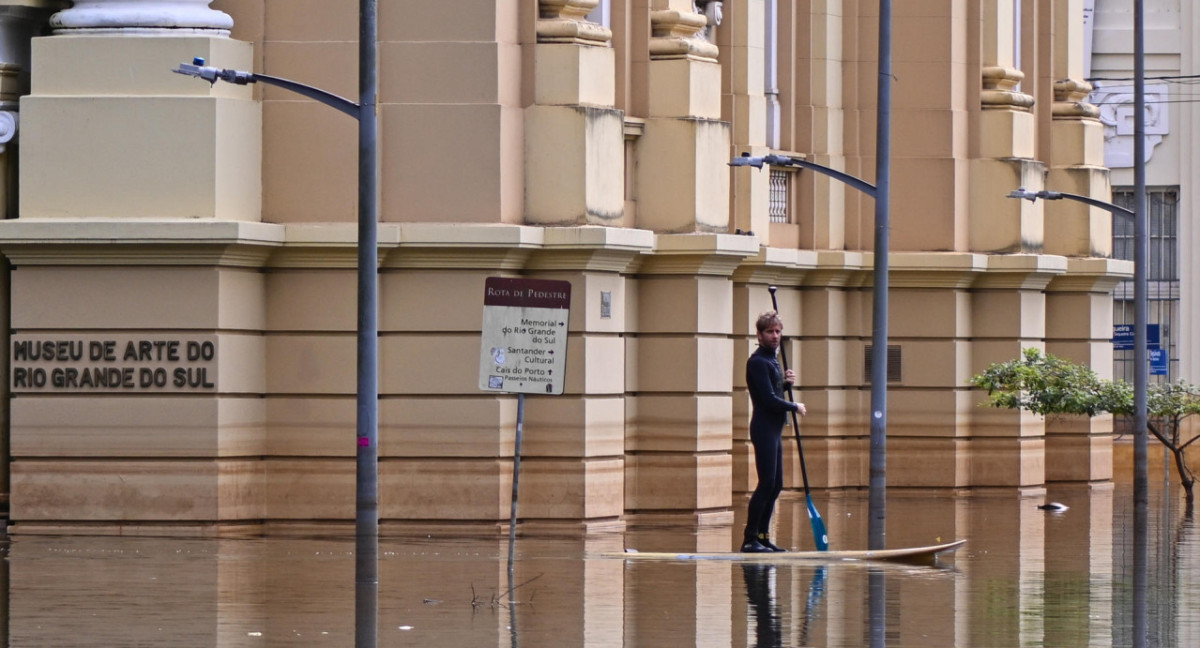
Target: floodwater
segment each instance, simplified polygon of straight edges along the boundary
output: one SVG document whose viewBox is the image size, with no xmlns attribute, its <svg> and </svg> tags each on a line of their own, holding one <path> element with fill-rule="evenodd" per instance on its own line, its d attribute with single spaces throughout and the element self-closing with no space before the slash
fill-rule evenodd
<svg viewBox="0 0 1200 648">
<path fill-rule="evenodd" d="M 626 561 L 618 557 L 624 546 L 646 551 L 726 551 L 740 534 L 740 515 L 732 525 L 700 528 L 655 527 L 585 538 L 517 538 L 511 587 L 507 567 L 508 539 L 382 538 L 379 545 L 378 646 L 796 647 L 811 646 L 1117 647 L 1133 645 L 1132 496 L 1128 485 L 1050 489 L 1049 498 L 1071 506 L 1060 514 L 1036 509 L 1044 495 L 921 493 L 889 493 L 887 543 L 890 548 L 966 538 L 966 546 L 934 568 L 855 563 L 747 564 L 706 561 Z M 0 576 L 5 646 L 352 646 L 355 641 L 355 565 L 353 537 L 210 539 L 16 536 L 8 539 Z M 1200 646 L 1200 555 L 1195 524 L 1183 514 L 1179 487 L 1152 485 L 1146 634 L 1149 646 Z M 820 494 L 815 498 L 836 549 L 866 548 L 866 492 Z M 775 542 L 808 550 L 812 545 L 803 497 L 781 500 Z"/>
</svg>

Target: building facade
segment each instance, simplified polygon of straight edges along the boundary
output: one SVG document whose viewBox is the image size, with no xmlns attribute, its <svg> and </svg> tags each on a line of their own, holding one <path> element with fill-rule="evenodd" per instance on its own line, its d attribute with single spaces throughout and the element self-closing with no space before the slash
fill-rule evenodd
<svg viewBox="0 0 1200 648">
<path fill-rule="evenodd" d="M 871 181 L 874 174 L 878 9 L 875 2 L 628 0 L 385 0 L 380 3 L 380 510 L 382 530 L 497 529 L 508 524 L 517 398 L 477 389 L 484 281 L 490 276 L 550 278 L 573 285 L 565 394 L 527 399 L 519 507 L 524 531 L 603 530 L 656 519 L 725 525 L 754 481 L 743 370 L 757 315 L 772 306 L 767 287 L 775 284 L 808 415 L 802 424 L 810 479 L 818 489 L 863 488 L 867 480 L 873 206 L 869 198 L 823 176 L 726 166 L 738 154 L 796 154 Z M 346 97 L 357 97 L 357 3 L 351 0 L 0 1 L 5 39 L 20 33 L 30 48 L 5 53 L 3 97 L 16 129 L 1 159 L 10 170 L 0 248 L 7 260 L 10 518 L 14 532 L 254 532 L 354 522 L 357 143 L 355 120 L 277 88 L 208 83 L 169 72 L 192 59 L 301 81 Z M 1099 109 L 1086 101 L 1084 1 L 938 0 L 894 5 L 888 487 L 1040 489 L 1053 482 L 1106 482 L 1112 475 L 1111 420 L 1046 422 L 1026 414 L 979 408 L 969 376 L 1032 345 L 1106 370 L 1112 366 L 1112 291 L 1132 266 L 1112 258 L 1110 214 L 1081 205 L 1005 200 L 1020 185 L 1111 198 Z"/>
<path fill-rule="evenodd" d="M 1149 322 L 1168 361 L 1155 372 L 1155 380 L 1200 381 L 1200 351 L 1192 335 L 1200 314 L 1200 300 L 1191 250 L 1200 245 L 1193 217 L 1200 168 L 1193 156 L 1198 109 L 1190 94 L 1200 57 L 1192 39 L 1196 12 L 1191 3 L 1167 0 L 1145 2 L 1146 174 L 1150 247 L 1148 270 Z M 1134 64 L 1131 7 L 1106 0 L 1094 0 L 1088 75 L 1096 88 L 1090 100 L 1099 107 L 1106 132 L 1106 166 L 1111 167 L 1115 198 L 1132 202 L 1134 186 L 1133 167 Z M 1117 323 L 1132 323 L 1132 288 L 1121 284 L 1117 291 Z M 1132 351 L 1118 352 L 1117 375 L 1132 376 Z M 1115 254 L 1121 258 L 1131 258 L 1132 248 L 1122 251 L 1122 230 L 1131 237 L 1130 225 L 1118 230 Z"/>
</svg>

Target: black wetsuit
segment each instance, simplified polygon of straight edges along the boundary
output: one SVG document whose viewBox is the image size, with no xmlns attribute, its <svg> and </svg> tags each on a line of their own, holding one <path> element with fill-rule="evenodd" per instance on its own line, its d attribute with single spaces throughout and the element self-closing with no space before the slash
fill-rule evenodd
<svg viewBox="0 0 1200 648">
<path fill-rule="evenodd" d="M 783 372 L 775 356 L 775 351 L 760 345 L 747 361 L 746 370 L 746 381 L 753 408 L 750 426 L 750 437 L 755 450 L 756 468 L 758 483 L 749 503 L 745 541 L 755 539 L 758 534 L 767 534 L 776 501 L 783 488 L 782 430 L 789 412 L 799 410 L 798 405 L 785 399 Z"/>
</svg>

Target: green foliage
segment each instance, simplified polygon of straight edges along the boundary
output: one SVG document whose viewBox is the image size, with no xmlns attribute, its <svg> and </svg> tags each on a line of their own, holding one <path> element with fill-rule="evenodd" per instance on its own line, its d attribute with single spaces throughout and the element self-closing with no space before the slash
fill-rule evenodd
<svg viewBox="0 0 1200 648">
<path fill-rule="evenodd" d="M 990 365 L 987 370 L 971 378 L 970 383 L 988 392 L 990 407 L 1021 409 L 1042 415 L 1069 414 L 1092 416 L 1106 412 L 1118 413 L 1133 412 L 1133 391 L 1125 382 L 1100 379 L 1091 368 L 1048 354 L 1044 355 L 1036 348 L 1027 348 L 1020 359 Z"/>
<path fill-rule="evenodd" d="M 1181 420 L 1189 415 L 1200 414 L 1200 387 L 1180 380 L 1174 383 L 1165 383 L 1152 385 L 1148 392 L 1147 401 L 1147 408 L 1149 416 L 1155 418 Z"/>
<path fill-rule="evenodd" d="M 1043 355 L 1037 348 L 1026 348 L 1021 359 L 990 365 L 985 371 L 971 378 L 969 383 L 988 392 L 990 407 L 1021 409 L 1042 415 L 1069 414 L 1092 416 L 1108 412 L 1117 415 L 1132 415 L 1134 408 L 1133 386 L 1124 381 L 1100 379 L 1089 367 L 1048 354 Z M 1200 413 L 1200 387 L 1181 380 L 1174 383 L 1149 384 L 1147 395 L 1147 415 L 1165 428 L 1175 427 L 1186 417 Z"/>
<path fill-rule="evenodd" d="M 1124 381 L 1102 379 L 1088 367 L 1029 348 L 1023 350 L 1022 358 L 1002 363 L 993 363 L 983 372 L 969 379 L 970 384 L 987 391 L 989 405 L 993 407 L 1024 410 L 1041 415 L 1082 415 L 1090 417 L 1105 413 L 1127 416 L 1134 414 L 1134 388 Z M 1186 440 L 1181 438 L 1183 419 L 1200 413 L 1200 387 L 1180 380 L 1174 383 L 1149 384 L 1147 392 L 1147 430 L 1174 454 L 1182 485 L 1187 492 L 1189 507 L 1193 499 L 1192 488 L 1195 478 L 1184 459 L 1184 453 L 1188 446 L 1200 440 L 1200 435 Z"/>
</svg>

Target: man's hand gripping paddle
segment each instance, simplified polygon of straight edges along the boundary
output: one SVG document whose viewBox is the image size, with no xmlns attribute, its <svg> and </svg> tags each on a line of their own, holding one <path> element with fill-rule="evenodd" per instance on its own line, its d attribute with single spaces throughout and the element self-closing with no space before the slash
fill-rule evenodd
<svg viewBox="0 0 1200 648">
<path fill-rule="evenodd" d="M 810 491 L 796 411 L 792 411 L 791 416 L 799 457 L 804 489 L 807 502 L 807 509 L 812 528 L 816 548 L 820 551 L 827 551 L 829 547 L 828 537 L 825 524 L 814 504 Z M 788 364 L 784 342 L 781 338 L 779 349 L 784 369 L 788 371 Z M 775 286 L 769 286 L 773 308 L 778 314 L 778 309 Z M 788 383 L 786 390 L 789 401 L 795 402 L 792 386 Z"/>
</svg>

